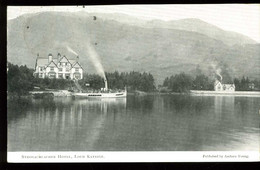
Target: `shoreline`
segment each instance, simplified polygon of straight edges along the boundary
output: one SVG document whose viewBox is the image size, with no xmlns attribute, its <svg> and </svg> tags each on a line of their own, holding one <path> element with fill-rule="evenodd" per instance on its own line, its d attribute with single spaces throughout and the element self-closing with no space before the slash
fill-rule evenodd
<svg viewBox="0 0 260 170">
<path fill-rule="evenodd" d="M 256 97 L 260 97 L 260 91 L 244 91 L 226 92 L 222 92 L 203 90 L 190 90 L 190 92 L 183 93 L 173 92 L 168 92 L 164 93 L 160 92 L 143 92 L 139 93 L 133 92 L 128 92 L 127 95 L 132 96 L 150 96 L 169 95 L 179 95 L 198 96 L 227 96 Z M 29 91 L 29 93 L 24 95 L 19 96 L 16 94 L 7 94 L 7 99 L 19 99 L 38 98 L 58 97 L 72 97 L 74 93 L 67 90 L 53 90 L 51 91 Z"/>
<path fill-rule="evenodd" d="M 190 94 L 192 95 L 207 96 L 245 96 L 260 97 L 260 91 L 239 91 L 229 92 L 219 91 L 215 91 L 199 90 L 190 90 Z"/>
</svg>

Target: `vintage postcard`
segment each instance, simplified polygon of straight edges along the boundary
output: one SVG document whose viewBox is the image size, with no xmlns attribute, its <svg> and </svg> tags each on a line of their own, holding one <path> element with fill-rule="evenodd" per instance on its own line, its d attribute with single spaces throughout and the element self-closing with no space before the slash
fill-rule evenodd
<svg viewBox="0 0 260 170">
<path fill-rule="evenodd" d="M 260 105 L 260 4 L 233 4 L 185 5 L 146 5 L 72 6 L 8 6 L 7 11 L 7 105 L 8 127 L 8 162 L 234 162 L 259 161 Z"/>
</svg>

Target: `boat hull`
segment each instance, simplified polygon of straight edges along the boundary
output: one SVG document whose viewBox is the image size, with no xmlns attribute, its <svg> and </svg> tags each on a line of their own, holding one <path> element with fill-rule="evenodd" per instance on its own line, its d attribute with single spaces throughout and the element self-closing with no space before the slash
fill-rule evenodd
<svg viewBox="0 0 260 170">
<path fill-rule="evenodd" d="M 123 98 L 127 96 L 127 92 L 117 92 L 115 93 L 73 93 L 73 96 L 83 98 Z"/>
</svg>

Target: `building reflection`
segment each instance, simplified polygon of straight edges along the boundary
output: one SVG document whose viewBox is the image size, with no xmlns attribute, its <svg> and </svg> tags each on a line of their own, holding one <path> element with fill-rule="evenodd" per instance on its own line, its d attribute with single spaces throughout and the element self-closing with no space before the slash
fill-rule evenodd
<svg viewBox="0 0 260 170">
<path fill-rule="evenodd" d="M 215 115 L 218 117 L 220 117 L 222 113 L 222 108 L 223 100 L 223 96 L 215 96 L 214 99 L 214 104 L 215 108 L 214 106 L 215 111 Z"/>
<path fill-rule="evenodd" d="M 233 115 L 235 111 L 234 112 L 235 98 L 234 96 L 214 96 L 214 103 L 215 115 L 218 117 L 222 117 L 223 114 L 230 115 L 230 114 Z"/>
<path fill-rule="evenodd" d="M 235 113 L 235 109 L 234 111 L 235 107 L 235 97 L 233 96 L 226 96 L 224 99 L 224 105 L 226 106 L 223 106 L 227 109 L 224 111 L 230 114 L 230 115 L 234 115 Z"/>
</svg>

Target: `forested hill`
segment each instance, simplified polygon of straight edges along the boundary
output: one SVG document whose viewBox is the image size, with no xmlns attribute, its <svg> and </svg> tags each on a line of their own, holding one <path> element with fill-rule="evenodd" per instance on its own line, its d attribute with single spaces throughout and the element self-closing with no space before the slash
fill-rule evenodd
<svg viewBox="0 0 260 170">
<path fill-rule="evenodd" d="M 18 65 L 25 64 L 29 67 L 34 67 L 37 53 L 44 57 L 51 53 L 55 55 L 59 52 L 71 58 L 77 57 L 73 54 L 68 52 L 65 46 L 69 46 L 79 54 L 81 64 L 84 68 L 85 72 L 92 73 L 96 73 L 93 65 L 86 51 L 86 38 L 90 40 L 98 54 L 106 72 L 112 72 L 116 70 L 120 72 L 138 71 L 141 72 L 149 72 L 154 75 L 156 82 L 160 84 L 167 77 L 182 72 L 193 74 L 199 69 L 206 74 L 211 74 L 219 67 L 226 70 L 232 77 L 240 77 L 244 75 L 250 78 L 260 78 L 260 45 L 243 35 L 225 31 L 199 20 L 189 19 L 169 22 L 157 20 L 149 21 L 136 20 L 136 24 L 134 24 L 134 19 L 128 16 L 119 14 L 109 17 L 110 15 L 85 13 L 80 12 L 73 14 L 57 12 L 46 12 L 21 16 L 15 19 L 8 21 L 8 41 L 7 45 L 8 55 L 8 61 Z M 188 29 L 187 24 L 191 25 L 192 29 Z M 210 32 L 215 32 L 215 36 Z M 220 32 L 223 36 L 218 36 Z"/>
</svg>

